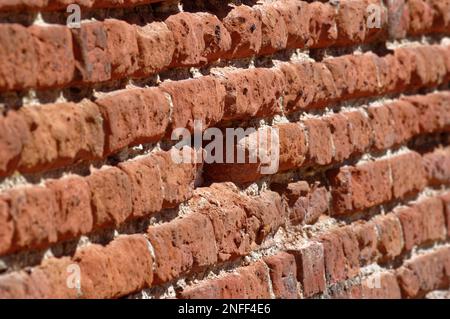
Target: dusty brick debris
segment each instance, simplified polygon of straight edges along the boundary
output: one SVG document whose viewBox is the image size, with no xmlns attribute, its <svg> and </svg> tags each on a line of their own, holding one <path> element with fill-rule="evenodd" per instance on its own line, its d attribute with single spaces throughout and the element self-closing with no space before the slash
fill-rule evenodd
<svg viewBox="0 0 450 319">
<path fill-rule="evenodd" d="M 0 298 L 356 298 L 450 298 L 450 0 L 345 0 L 337 1 L 263 0 L 257 1 L 165 0 L 0 0 L 0 259 Z M 194 131 L 196 121 L 201 121 L 203 128 L 276 128 L 279 133 L 279 169 L 272 174 L 262 174 L 260 158 L 254 163 L 175 163 L 171 156 L 175 146 L 170 134 L 178 127 Z M 80 6 L 80 27 L 67 26 L 67 5 Z M 248 144 L 242 148 L 249 155 Z"/>
</svg>

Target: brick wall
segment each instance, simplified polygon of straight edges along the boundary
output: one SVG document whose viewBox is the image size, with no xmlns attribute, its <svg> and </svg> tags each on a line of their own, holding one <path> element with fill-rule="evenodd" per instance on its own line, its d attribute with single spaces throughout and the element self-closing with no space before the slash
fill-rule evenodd
<svg viewBox="0 0 450 319">
<path fill-rule="evenodd" d="M 0 0 L 0 298 L 449 298 L 450 281 L 450 2 L 445 0 L 238 1 L 88 0 Z M 267 128 L 278 129 L 279 168 L 270 174 L 263 173 L 261 157 L 253 163 L 210 163 L 187 147 L 195 162 L 176 163 L 172 156 L 176 146 L 170 135 L 177 127 L 195 131 L 199 120 L 203 130 L 256 127 L 255 135 Z M 81 26 L 66 26 L 68 4 L 77 4 L 81 10 Z M 252 151 L 248 143 L 240 147 L 247 158 Z"/>
</svg>

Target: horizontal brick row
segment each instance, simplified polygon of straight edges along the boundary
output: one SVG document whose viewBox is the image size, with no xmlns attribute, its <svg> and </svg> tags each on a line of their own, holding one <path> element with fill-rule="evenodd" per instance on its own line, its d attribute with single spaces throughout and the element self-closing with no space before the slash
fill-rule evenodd
<svg viewBox="0 0 450 319">
<path fill-rule="evenodd" d="M 83 9 L 108 8 L 118 8 L 129 7 L 154 3 L 161 2 L 165 0 L 9 0 L 0 2 L 0 11 L 46 11 L 52 11 L 63 10 L 65 11 L 68 6 L 73 4 L 78 5 Z"/>
<path fill-rule="evenodd" d="M 316 2 L 310 3 L 294 0 L 283 0 L 252 7 L 242 5 L 234 7 L 221 21 L 214 15 L 205 12 L 195 13 L 182 12 L 168 17 L 164 22 L 155 22 L 142 27 L 114 19 L 83 23 L 80 28 L 71 29 L 57 25 L 24 27 L 18 24 L 0 24 L 0 31 L 0 91 L 19 90 L 31 88 L 49 88 L 101 82 L 119 78 L 147 76 L 174 67 L 200 66 L 221 59 L 233 59 L 273 53 L 282 49 L 299 48 L 318 48 L 336 45 L 349 45 L 370 42 L 378 38 L 384 39 L 387 35 L 388 13 L 380 0 L 342 0 L 338 9 L 327 3 Z M 402 33 L 404 29 L 412 29 L 413 33 L 443 31 L 449 31 L 448 5 L 440 6 L 437 0 L 430 0 L 426 18 L 422 19 L 422 12 L 413 8 L 407 26 L 404 21 L 397 21 L 397 10 L 393 10 L 391 22 L 396 34 Z M 422 27 L 416 26 L 415 20 L 431 18 L 431 22 Z M 379 18 L 371 22 L 371 6 L 375 6 Z M 137 1 L 113 2 L 118 5 L 132 3 Z M 412 5 L 407 3 L 405 11 Z M 102 0 L 93 3 L 106 3 Z M 19 5 L 27 4 L 20 0 Z"/>
<path fill-rule="evenodd" d="M 259 68 L 227 73 L 222 76 L 206 76 L 195 79 L 162 83 L 160 87 L 154 88 L 121 90 L 104 96 L 92 102 L 46 104 L 38 107 L 24 107 L 16 111 L 10 111 L 0 118 L 0 143 L 3 147 L 0 156 L 0 174 L 6 175 L 17 169 L 24 174 L 61 167 L 78 161 L 98 159 L 119 151 L 128 146 L 159 141 L 174 129 L 182 127 L 193 129 L 195 119 L 203 122 L 203 129 L 230 120 L 242 120 L 251 117 L 273 117 L 284 109 L 286 113 L 320 107 L 339 99 L 347 99 L 359 96 L 361 91 L 370 96 L 389 92 L 402 83 L 401 89 L 436 85 L 447 80 L 450 68 L 445 46 L 423 46 L 411 48 L 398 49 L 394 54 L 383 57 L 372 55 L 353 55 L 330 59 L 323 63 L 286 63 L 279 69 Z M 375 149 L 385 149 L 401 142 L 413 134 L 448 128 L 447 108 L 449 99 L 444 93 L 424 97 L 404 98 L 399 106 L 395 105 L 386 108 L 369 108 L 370 123 L 374 131 L 372 138 Z M 367 119 L 356 111 L 330 117 L 327 123 L 315 118 L 304 122 L 309 135 L 309 160 L 320 165 L 328 164 L 332 160 L 341 161 L 354 151 L 364 152 L 372 141 L 367 141 Z M 379 84 L 378 77 L 372 77 L 374 82 L 370 86 L 365 80 L 358 83 L 342 83 L 342 79 L 364 79 L 374 65 L 365 59 L 370 57 L 381 63 L 391 60 L 412 65 L 411 69 L 399 71 L 387 62 L 385 71 L 392 72 L 391 76 L 397 77 L 392 88 Z M 298 135 L 302 144 L 302 132 L 294 125 L 285 125 L 280 132 Z M 352 74 L 346 63 L 354 63 L 369 69 L 359 74 Z M 336 154 L 332 154 L 331 134 L 322 133 L 336 129 L 342 140 L 333 139 Z M 395 127 L 390 124 L 393 119 L 403 122 Z M 418 130 L 414 112 L 421 119 Z M 347 132 L 345 125 L 352 125 L 353 132 Z M 287 155 L 281 160 L 292 161 L 292 156 Z M 300 164 L 302 158 L 296 155 L 296 166 Z M 294 163 L 282 163 L 282 169 Z M 170 94 L 172 108 L 166 95 Z M 300 153 L 304 145 L 297 145 Z M 285 102 L 282 106 L 279 102 L 280 98 Z M 392 118 L 387 117 L 387 113 L 392 113 Z M 352 146 L 344 140 L 350 139 Z M 317 145 L 310 142 L 317 139 Z"/>
<path fill-rule="evenodd" d="M 244 154 L 244 163 L 214 163 L 205 165 L 205 175 L 213 181 L 232 181 L 238 183 L 245 183 L 252 182 L 264 175 L 263 168 L 270 164 L 266 154 L 274 156 L 279 152 L 278 169 L 273 173 L 300 168 L 323 166 L 341 162 L 350 158 L 372 151 L 382 151 L 405 144 L 413 138 L 423 134 L 443 132 L 448 132 L 450 125 L 450 97 L 447 91 L 425 95 L 408 96 L 380 106 L 370 106 L 362 110 L 345 111 L 319 117 L 309 117 L 295 123 L 284 123 L 273 126 L 277 129 L 278 143 L 270 144 L 265 149 L 263 144 L 255 143 L 260 139 L 269 139 L 269 133 L 265 127 L 242 138 L 235 148 L 235 154 Z M 401 185 L 395 185 L 395 197 L 401 196 Z M 380 180 L 385 177 L 380 175 Z M 445 167 L 444 162 L 440 165 Z M 439 174 L 441 170 L 434 173 Z"/>
<path fill-rule="evenodd" d="M 13 298 L 18 299 L 39 298 L 65 298 L 115 298 L 139 291 L 151 285 L 153 278 L 153 261 L 149 244 L 144 235 L 124 235 L 116 238 L 107 246 L 103 246 L 94 244 L 80 248 L 76 251 L 73 257 L 51 258 L 43 260 L 42 264 L 27 271 L 20 271 L 0 276 L 0 299 Z"/>
<path fill-rule="evenodd" d="M 69 175 L 59 179 L 46 181 L 44 185 L 22 186 L 3 191 L 0 195 L 0 254 L 10 253 L 18 250 L 40 248 L 68 239 L 72 239 L 96 229 L 108 227 L 117 227 L 127 220 L 146 216 L 166 208 L 173 208 L 192 196 L 197 169 L 200 168 L 195 164 L 176 164 L 171 157 L 171 152 L 158 151 L 120 164 L 116 167 L 105 166 L 100 169 L 95 169 L 87 176 Z"/>
<path fill-rule="evenodd" d="M 231 184 L 223 183 L 197 189 L 193 197 L 187 204 L 188 214 L 165 224 L 150 226 L 147 232 L 147 236 L 154 249 L 155 257 L 154 282 L 159 283 L 167 282 L 177 278 L 182 275 L 197 271 L 220 262 L 231 260 L 249 253 L 269 235 L 277 230 L 284 222 L 281 206 L 281 200 L 278 194 L 270 191 L 266 191 L 257 196 L 251 197 L 240 194 L 237 188 Z"/>
</svg>

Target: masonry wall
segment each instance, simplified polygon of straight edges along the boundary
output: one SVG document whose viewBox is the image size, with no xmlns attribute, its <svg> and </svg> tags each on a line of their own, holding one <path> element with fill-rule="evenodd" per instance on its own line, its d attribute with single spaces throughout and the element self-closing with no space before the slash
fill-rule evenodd
<svg viewBox="0 0 450 319">
<path fill-rule="evenodd" d="M 0 251 L 0 298 L 449 298 L 450 281 L 450 0 L 241 1 L 69 0 L 0 0 Z M 279 130 L 279 170 L 263 175 L 263 159 L 258 157 L 256 163 L 207 163 L 204 159 L 178 164 L 173 161 L 171 133 L 178 127 L 193 131 L 198 120 L 203 128 L 250 128 Z M 81 6 L 81 27 L 66 26 L 68 4 Z M 247 143 L 238 145 L 248 157 L 251 152 Z"/>
</svg>

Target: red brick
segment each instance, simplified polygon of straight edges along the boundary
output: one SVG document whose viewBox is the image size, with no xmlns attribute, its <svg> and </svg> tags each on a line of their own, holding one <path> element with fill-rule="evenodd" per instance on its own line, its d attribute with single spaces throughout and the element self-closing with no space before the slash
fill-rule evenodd
<svg viewBox="0 0 450 319">
<path fill-rule="evenodd" d="M 115 167 L 107 167 L 102 169 L 93 171 L 86 179 L 91 195 L 91 206 L 93 210 L 94 222 L 94 227 L 118 226 L 132 215 L 132 206 L 131 182 L 126 173 Z"/>
<path fill-rule="evenodd" d="M 219 183 L 203 188 L 199 188 L 196 192 L 193 198 L 189 203 L 190 208 L 208 216 L 211 221 L 214 231 L 215 239 L 218 251 L 218 257 L 219 261 L 224 261 L 247 255 L 255 244 L 256 234 L 251 222 L 247 217 L 244 203 L 248 198 L 239 194 L 237 188 L 228 183 Z"/>
<path fill-rule="evenodd" d="M 121 78 L 132 74 L 138 69 L 138 60 L 139 50 L 136 38 L 136 31 L 134 27 L 126 22 L 114 19 L 106 19 L 103 23 L 107 37 L 107 49 L 111 65 L 111 76 L 114 78 Z"/>
<path fill-rule="evenodd" d="M 33 45 L 33 39 L 27 28 L 17 24 L 2 24 L 0 27 L 0 77 L 0 90 L 16 90 L 26 88 L 34 87 L 37 82 L 38 58 L 37 54 Z"/>
<path fill-rule="evenodd" d="M 403 0 L 393 0 L 387 2 L 388 16 L 388 29 L 390 37 L 396 39 L 401 39 L 406 37 L 409 27 L 410 20 L 409 13 L 409 7 L 407 1 Z"/>
<path fill-rule="evenodd" d="M 334 149 L 333 156 L 333 160 L 337 162 L 341 162 L 347 159 L 352 155 L 353 151 L 353 146 L 351 143 L 349 129 L 349 124 L 346 117 L 339 113 L 330 116 L 324 117 L 328 124 L 332 135 Z"/>
<path fill-rule="evenodd" d="M 301 1 L 287 0 L 273 3 L 273 5 L 281 14 L 285 22 L 287 29 L 288 38 L 287 43 L 287 48 L 303 48 L 306 44 L 309 39 L 310 15 L 311 15 L 308 3 Z"/>
<path fill-rule="evenodd" d="M 0 255 L 8 251 L 12 246 L 13 239 L 14 233 L 14 225 L 12 217 L 10 214 L 8 203 L 1 197 L 0 204 L 0 229 L 2 229 L 0 236 Z"/>
<path fill-rule="evenodd" d="M 12 240 L 13 249 L 18 248 L 40 248 L 56 242 L 57 238 L 56 225 L 55 217 L 58 211 L 57 201 L 54 193 L 50 190 L 46 188 L 38 186 L 32 187 L 21 187 L 12 189 L 2 194 L 2 201 L 8 205 L 9 209 L 7 220 L 10 219 L 14 226 L 14 234 Z"/>
<path fill-rule="evenodd" d="M 307 149 L 306 140 L 306 136 L 303 128 L 297 123 L 286 123 L 275 126 L 278 128 L 279 140 L 279 171 L 287 170 L 289 169 L 301 167 L 305 160 Z"/>
<path fill-rule="evenodd" d="M 362 266 L 371 264 L 377 260 L 379 254 L 378 249 L 378 239 L 377 230 L 374 223 L 362 221 L 358 221 L 350 224 L 350 231 L 354 233 L 358 242 L 359 258 L 359 262 Z"/>
<path fill-rule="evenodd" d="M 442 201 L 443 201 L 445 217 L 446 221 L 447 233 L 447 237 L 450 237 L 450 194 L 448 191 L 441 196 Z"/>
<path fill-rule="evenodd" d="M 143 76 L 160 72 L 170 65 L 175 49 L 175 45 L 174 36 L 165 23 L 161 22 L 154 22 L 143 26 L 135 26 L 136 30 L 136 36 L 139 53 L 137 60 L 139 68 L 136 73 L 136 75 Z"/>
<path fill-rule="evenodd" d="M 336 171 L 331 174 L 331 180 L 333 204 L 333 213 L 338 215 L 353 212 L 360 211 L 380 204 L 384 202 L 388 201 L 392 198 L 391 183 L 389 177 L 389 163 L 386 159 L 362 164 L 357 166 L 345 166 Z"/>
<path fill-rule="evenodd" d="M 342 115 L 347 119 L 348 125 L 348 131 L 350 144 L 353 146 L 353 152 L 357 154 L 361 154 L 366 152 L 372 144 L 372 128 L 370 124 L 369 119 L 365 114 L 359 111 L 343 112 Z"/>
<path fill-rule="evenodd" d="M 274 6 L 269 4 L 270 5 L 256 6 L 254 7 L 259 13 L 261 17 L 262 35 L 261 49 L 259 50 L 259 54 L 262 55 L 271 54 L 286 48 L 288 35 L 287 32 L 287 27 L 284 20 L 282 15 Z"/>
<path fill-rule="evenodd" d="M 380 89 L 379 87 L 378 70 L 376 61 L 378 58 L 375 54 L 371 53 L 367 53 L 360 55 L 349 55 L 348 58 L 352 66 L 356 71 L 357 76 L 355 82 L 355 92 L 346 98 L 354 98 L 359 97 L 372 96 L 378 93 Z"/>
<path fill-rule="evenodd" d="M 282 112 L 279 103 L 279 99 L 282 94 L 284 80 L 281 73 L 275 70 L 262 68 L 255 69 L 250 69 L 225 73 L 222 82 L 226 89 L 224 116 L 224 120 L 231 120 L 246 119 L 253 116 L 262 117 L 273 116 Z"/>
<path fill-rule="evenodd" d="M 159 152 L 153 153 L 154 158 L 156 161 L 160 172 L 163 185 L 163 208 L 173 208 L 182 202 L 190 198 L 192 194 L 194 186 L 194 182 L 197 175 L 197 172 L 201 167 L 194 162 L 182 163 L 176 163 L 173 158 L 173 154 L 181 154 L 181 150 L 180 152 L 172 148 L 169 152 Z M 194 159 L 194 152 L 191 148 L 189 153 L 190 153 Z"/>
<path fill-rule="evenodd" d="M 312 224 L 316 222 L 320 216 L 328 211 L 329 193 L 324 187 L 320 187 L 319 183 L 315 183 L 311 189 L 306 182 L 303 181 L 299 182 L 288 184 L 284 192 L 287 201 L 289 212 L 289 216 L 291 223 L 296 224 L 304 223 L 307 224 Z"/>
<path fill-rule="evenodd" d="M 405 48 L 401 47 L 393 51 L 393 56 L 388 55 L 384 57 L 390 69 L 390 72 L 392 75 L 395 85 L 393 83 L 393 91 L 398 92 L 404 90 L 410 86 L 412 81 L 412 74 L 414 71 L 414 55 L 411 48 Z"/>
<path fill-rule="evenodd" d="M 400 221 L 402 228 L 405 250 L 410 251 L 414 246 L 419 245 L 424 241 L 424 231 L 423 227 L 424 217 L 416 208 L 414 204 L 412 207 L 403 207 L 394 211 L 396 215 Z"/>
<path fill-rule="evenodd" d="M 356 91 L 357 87 L 357 79 L 360 75 L 358 74 L 358 70 L 352 62 L 352 59 L 347 55 L 343 56 L 323 59 L 323 62 L 330 72 L 331 73 L 336 90 L 336 96 L 342 98 L 348 98 L 354 95 Z"/>
<path fill-rule="evenodd" d="M 392 186 L 393 198 L 402 198 L 410 194 L 416 193 L 424 189 L 427 184 L 426 175 L 421 156 L 415 152 L 409 152 L 407 153 L 401 154 L 391 158 L 390 161 L 392 181 Z"/>
<path fill-rule="evenodd" d="M 89 22 L 87 23 L 82 23 L 80 28 L 75 28 L 71 29 L 74 42 L 74 46 L 76 62 L 76 67 L 81 76 L 81 80 L 85 82 L 99 82 L 109 80 L 111 77 L 111 63 L 108 51 L 108 46 L 107 33 L 103 23 L 99 22 Z"/>
<path fill-rule="evenodd" d="M 173 130 L 177 128 L 186 128 L 193 132 L 194 128 L 194 120 L 201 121 L 203 129 L 213 126 L 221 120 L 224 114 L 225 98 L 225 88 L 218 79 L 208 76 L 195 79 L 190 79 L 181 81 L 165 82 L 160 86 L 161 90 L 171 95 L 173 107 L 171 115 L 172 119 L 171 128 Z"/>
<path fill-rule="evenodd" d="M 426 254 L 420 255 L 408 261 L 401 267 L 397 271 L 397 278 L 404 297 L 411 298 L 416 298 L 425 295 L 427 292 L 441 288 L 448 282 L 449 278 L 448 271 L 446 268 L 446 259 L 449 255 L 448 248 L 441 248 Z"/>
<path fill-rule="evenodd" d="M 342 242 L 343 251 L 345 256 L 345 265 L 346 277 L 349 279 L 353 278 L 359 274 L 359 270 L 360 264 L 359 259 L 360 255 L 358 237 L 352 231 L 352 227 L 344 227 L 336 229 L 336 232 L 340 238 Z"/>
<path fill-rule="evenodd" d="M 432 9 L 426 1 L 420 0 L 410 0 L 408 2 L 410 22 L 409 29 L 409 34 L 421 34 L 427 31 L 432 28 L 433 22 L 433 13 Z"/>
<path fill-rule="evenodd" d="M 88 185 L 85 179 L 76 175 L 69 175 L 68 177 L 46 181 L 45 186 L 54 192 L 57 202 L 57 213 L 55 216 L 55 224 L 57 228 L 58 240 L 71 239 L 90 232 L 93 227 L 93 217 L 91 207 L 91 199 Z"/>
<path fill-rule="evenodd" d="M 395 102 L 387 104 L 387 108 L 388 108 L 393 119 L 396 140 L 396 144 L 401 144 L 409 141 L 413 137 L 414 137 L 420 133 L 419 124 L 419 116 L 414 106 L 413 106 L 405 101 L 400 100 Z"/>
<path fill-rule="evenodd" d="M 331 131 L 326 121 L 322 119 L 316 118 L 310 118 L 303 121 L 303 123 L 307 131 L 308 144 L 308 148 L 307 161 L 312 164 L 319 165 L 326 165 L 331 163 L 333 154 L 332 143 L 332 138 Z"/>
<path fill-rule="evenodd" d="M 297 279 L 296 275 L 297 271 L 295 258 L 293 255 L 283 252 L 281 252 L 273 256 L 265 257 L 264 261 L 268 266 L 270 270 L 269 272 L 272 284 L 273 293 L 277 299 L 295 299 L 298 297 L 297 284 Z"/>
<path fill-rule="evenodd" d="M 335 8 L 331 4 L 327 3 L 313 2 L 308 5 L 308 10 L 310 13 L 309 29 L 310 37 L 306 44 L 307 47 L 326 47 L 330 46 L 334 44 L 338 36 L 336 22 L 336 16 L 337 16 Z"/>
<path fill-rule="evenodd" d="M 81 272 L 81 293 L 84 298 L 115 298 L 141 290 L 151 285 L 153 278 L 152 268 L 153 262 L 148 243 L 144 236 L 140 235 L 130 235 L 128 236 L 121 236 L 113 240 L 108 246 L 104 247 L 97 245 L 92 245 L 77 251 L 73 259 L 73 261 L 79 265 Z"/>
<path fill-rule="evenodd" d="M 32 107 L 22 108 L 18 111 L 20 116 L 23 116 L 31 132 L 31 137 L 25 142 L 19 163 L 19 170 L 23 172 L 35 172 L 39 170 L 51 168 L 69 164 L 82 159 L 89 160 L 100 158 L 103 154 L 104 135 L 100 113 L 96 105 L 87 101 L 78 104 L 72 103 L 49 104 L 38 107 Z"/>
<path fill-rule="evenodd" d="M 231 37 L 231 47 L 229 52 L 227 53 L 226 58 L 243 58 L 258 54 L 261 48 L 262 38 L 262 20 L 261 13 L 257 10 L 245 5 L 240 5 L 233 8 L 223 20 L 223 24 L 228 31 Z"/>
<path fill-rule="evenodd" d="M 202 39 L 204 42 L 205 48 L 201 55 L 209 62 L 217 60 L 223 57 L 231 48 L 231 44 L 232 40 L 230 35 L 228 31 L 219 19 L 214 15 L 209 13 L 203 12 L 197 12 L 195 14 L 202 24 Z"/>
<path fill-rule="evenodd" d="M 429 185 L 435 185 L 448 184 L 450 181 L 450 149 L 446 148 L 436 148 L 433 152 L 427 153 L 423 155 L 423 163 Z"/>
<path fill-rule="evenodd" d="M 385 271 L 380 273 L 376 273 L 363 280 L 362 285 L 362 298 L 367 299 L 401 299 L 401 292 L 395 274 L 388 271 Z"/>
<path fill-rule="evenodd" d="M 422 215 L 423 221 L 423 240 L 431 242 L 439 240 L 444 240 L 446 236 L 445 217 L 443 204 L 440 198 L 434 197 L 423 199 L 414 204 L 414 208 Z"/>
<path fill-rule="evenodd" d="M 337 283 L 346 279 L 347 278 L 346 271 L 346 261 L 343 246 L 342 240 L 338 233 L 334 231 L 329 231 L 321 235 L 319 235 L 318 239 L 323 246 L 326 280 L 328 284 L 332 284 Z"/>
<path fill-rule="evenodd" d="M 291 113 L 299 110 L 303 110 L 312 107 L 312 104 L 316 91 L 315 83 L 310 80 L 314 77 L 313 72 L 313 63 L 309 62 L 295 63 L 288 62 L 290 63 L 282 63 L 279 67 L 285 79 L 285 83 L 283 95 L 283 105 L 286 113 Z"/>
<path fill-rule="evenodd" d="M 384 106 L 372 106 L 368 107 L 367 111 L 373 131 L 373 147 L 379 151 L 388 149 L 395 145 L 395 144 L 398 139 L 396 132 L 396 125 L 388 107 Z"/>
<path fill-rule="evenodd" d="M 134 217 L 143 217 L 161 210 L 163 201 L 163 184 L 158 166 L 156 160 L 153 159 L 151 154 L 137 159 L 120 163 L 118 167 L 126 173 L 131 183 L 131 188 L 130 192 L 132 197 L 132 213 Z"/>
<path fill-rule="evenodd" d="M 156 88 L 148 88 L 146 89 L 133 89 L 121 90 L 104 96 L 96 100 L 96 102 L 103 117 L 106 136 L 106 153 L 108 154 L 116 152 L 128 146 L 158 141 L 165 134 L 169 119 L 170 108 L 169 103 L 162 91 Z"/>
<path fill-rule="evenodd" d="M 402 227 L 400 222 L 398 218 L 394 215 L 386 215 L 380 216 L 374 219 L 374 222 L 377 228 L 378 234 L 378 249 L 382 255 L 381 260 L 391 260 L 396 257 L 402 252 L 404 244 L 403 238 Z"/>
<path fill-rule="evenodd" d="M 10 1 L 5 1 L 0 4 L 0 10 L 3 11 L 26 10 L 33 9 L 38 9 L 47 6 L 48 2 L 48 0 L 8 0 Z"/>
<path fill-rule="evenodd" d="M 214 230 L 209 218 L 202 214 L 193 213 L 182 218 L 174 220 L 168 223 L 149 227 L 147 235 L 154 249 L 155 257 L 154 282 L 158 284 L 173 280 L 181 275 L 213 265 L 217 262 L 217 249 L 214 241 L 210 240 L 214 237 Z"/>
<path fill-rule="evenodd" d="M 6 116 L 2 116 L 0 119 L 0 174 L 4 174 L 9 172 L 15 168 L 19 159 L 25 143 L 30 137 L 30 133 L 24 119 L 14 111 L 9 111 Z"/>
<path fill-rule="evenodd" d="M 308 107 L 315 108 L 322 108 L 326 106 L 335 99 L 339 97 L 337 89 L 334 80 L 333 75 L 327 67 L 325 63 L 312 63 L 312 79 L 308 79 L 308 81 L 312 81 L 312 84 L 314 88 L 314 97 L 310 106 Z"/>
<path fill-rule="evenodd" d="M 239 268 L 235 273 L 228 274 L 220 278 L 209 280 L 187 288 L 181 292 L 179 297 L 186 299 L 270 299 L 269 274 L 267 266 L 262 262 L 256 262 L 248 266 Z"/>
<path fill-rule="evenodd" d="M 367 31 L 367 23 L 365 17 L 367 6 L 367 1 L 343 1 L 339 4 L 339 8 L 337 16 L 337 21 L 338 38 L 337 43 L 341 45 L 348 45 L 358 43 L 363 43 L 365 39 Z"/>
<path fill-rule="evenodd" d="M 32 36 L 37 58 L 37 86 L 42 87 L 50 87 L 66 85 L 74 79 L 75 65 L 75 59 L 73 53 L 72 35 L 69 29 L 64 26 L 55 26 L 57 25 L 43 27 L 34 25 L 29 28 L 29 31 Z"/>
</svg>

